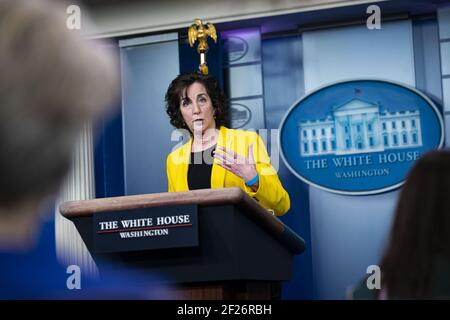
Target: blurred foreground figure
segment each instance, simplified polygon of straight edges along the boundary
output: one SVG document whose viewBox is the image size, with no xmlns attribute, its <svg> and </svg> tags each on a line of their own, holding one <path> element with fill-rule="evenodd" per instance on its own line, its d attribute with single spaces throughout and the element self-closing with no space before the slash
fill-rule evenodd
<svg viewBox="0 0 450 320">
<path fill-rule="evenodd" d="M 82 40 L 78 32 L 66 29 L 66 8 L 46 1 L 0 0 L 0 224 L 0 299 L 70 299 L 74 298 L 93 299 L 165 298 L 165 291 L 155 285 L 151 276 L 112 271 L 113 265 L 100 270 L 100 279 L 85 279 L 81 271 L 80 289 L 73 289 L 77 281 L 67 281 L 70 276 L 63 267 L 57 264 L 54 248 L 54 236 L 48 241 L 53 243 L 53 250 L 41 245 L 43 240 L 39 237 L 43 213 L 52 212 L 53 205 L 51 197 L 57 190 L 70 165 L 73 149 L 83 124 L 104 115 L 109 106 L 114 104 L 118 82 L 116 60 L 104 49 L 94 48 L 94 44 Z"/>
<path fill-rule="evenodd" d="M 353 292 L 353 298 L 360 299 L 450 299 L 450 151 L 432 151 L 422 156 L 413 167 L 401 191 L 386 252 L 381 263 L 381 290 L 368 290 L 365 281 Z"/>
</svg>

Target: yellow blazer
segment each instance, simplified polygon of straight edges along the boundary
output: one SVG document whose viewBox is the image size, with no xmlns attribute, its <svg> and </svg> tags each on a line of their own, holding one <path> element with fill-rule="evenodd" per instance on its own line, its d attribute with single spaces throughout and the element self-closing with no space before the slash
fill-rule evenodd
<svg viewBox="0 0 450 320">
<path fill-rule="evenodd" d="M 220 129 L 217 145 L 230 149 L 242 156 L 248 157 L 248 146 L 253 143 L 253 155 L 255 160 L 256 170 L 259 176 L 259 189 L 255 192 L 249 188 L 241 178 L 229 171 L 216 164 L 217 159 L 214 159 L 211 176 L 211 188 L 239 187 L 245 191 L 248 195 L 257 199 L 264 208 L 271 210 L 277 215 L 283 215 L 290 209 L 290 199 L 288 194 L 282 185 L 275 170 L 270 163 L 270 159 L 266 149 L 262 140 L 258 134 L 254 132 L 241 130 L 229 129 L 222 126 Z M 172 152 L 167 156 L 166 167 L 168 182 L 168 192 L 174 192 L 185 191 L 189 190 L 187 178 L 191 151 L 192 137 L 188 142 Z"/>
</svg>

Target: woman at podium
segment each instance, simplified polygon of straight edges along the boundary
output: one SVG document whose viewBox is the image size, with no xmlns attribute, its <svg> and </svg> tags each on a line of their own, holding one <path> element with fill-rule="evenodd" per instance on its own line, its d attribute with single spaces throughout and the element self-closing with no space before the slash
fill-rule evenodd
<svg viewBox="0 0 450 320">
<path fill-rule="evenodd" d="M 169 192 L 173 192 L 212 188 L 239 187 L 256 200 L 264 207 L 277 215 L 283 215 L 290 209 L 289 195 L 283 187 L 274 168 L 271 164 L 267 151 L 261 138 L 256 132 L 231 129 L 225 126 L 227 119 L 226 99 L 215 78 L 211 76 L 198 73 L 189 73 L 177 76 L 170 84 L 165 97 L 166 105 L 166 110 L 170 118 L 170 122 L 175 128 L 188 130 L 190 137 L 189 141 L 169 154 L 167 158 L 166 165 Z"/>
</svg>

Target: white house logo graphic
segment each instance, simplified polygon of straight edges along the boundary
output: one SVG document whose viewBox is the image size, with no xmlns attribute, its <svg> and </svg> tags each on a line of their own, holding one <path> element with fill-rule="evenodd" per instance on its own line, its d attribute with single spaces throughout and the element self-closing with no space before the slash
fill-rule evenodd
<svg viewBox="0 0 450 320">
<path fill-rule="evenodd" d="M 420 110 L 413 110 L 392 112 L 376 103 L 371 103 L 355 98 L 348 102 L 335 108 L 333 114 L 324 119 L 303 121 L 299 124 L 300 144 L 300 151 L 302 156 L 313 156 L 333 154 L 339 155 L 368 152 L 376 152 L 393 149 L 412 147 L 420 147 L 422 143 L 420 120 Z"/>
<path fill-rule="evenodd" d="M 228 63 L 234 63 L 239 60 L 243 58 L 247 53 L 249 48 L 249 46 L 246 40 L 241 37 L 228 35 L 229 36 L 224 36 L 223 40 L 223 44 L 225 48 L 225 51 L 228 55 Z"/>
<path fill-rule="evenodd" d="M 286 114 L 280 126 L 280 146 L 282 158 L 290 171 L 300 179 L 312 186 L 335 193 L 350 195 L 365 195 L 385 192 L 401 186 L 410 168 L 421 155 L 430 150 L 443 147 L 443 122 L 441 113 L 432 100 L 414 88 L 401 84 L 382 80 L 364 79 L 339 82 L 318 89 L 299 100 Z"/>
<path fill-rule="evenodd" d="M 241 128 L 243 127 L 250 122 L 252 114 L 250 109 L 248 107 L 241 103 L 232 103 L 230 106 L 231 123 L 231 127 L 237 129 L 237 128 Z"/>
</svg>

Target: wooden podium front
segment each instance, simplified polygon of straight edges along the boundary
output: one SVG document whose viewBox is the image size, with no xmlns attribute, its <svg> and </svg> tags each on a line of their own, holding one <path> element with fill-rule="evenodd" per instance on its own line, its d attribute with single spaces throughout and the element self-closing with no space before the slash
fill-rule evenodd
<svg viewBox="0 0 450 320">
<path fill-rule="evenodd" d="M 60 205 L 60 213 L 73 222 L 95 261 L 111 260 L 133 266 L 142 270 L 166 275 L 177 287 L 173 292 L 174 299 L 269 299 L 279 297 L 281 281 L 289 280 L 292 276 L 294 255 L 302 253 L 305 248 L 305 242 L 301 238 L 252 198 L 239 188 L 226 188 L 222 189 L 210 189 L 171 193 L 161 193 L 67 202 Z M 115 248 L 111 248 L 111 253 L 97 253 L 94 246 L 94 215 L 116 212 L 131 212 L 138 209 L 150 212 L 156 208 L 193 204 L 198 205 L 198 246 L 174 248 L 115 252 Z"/>
</svg>

